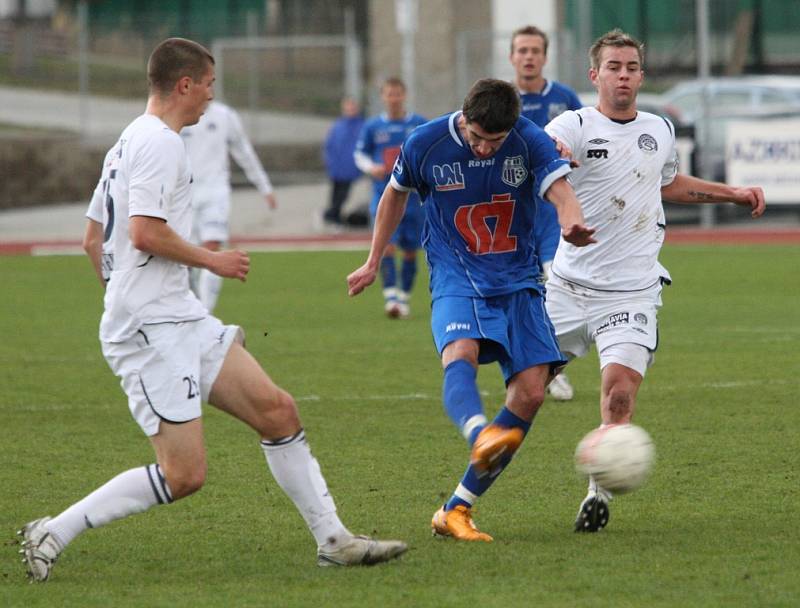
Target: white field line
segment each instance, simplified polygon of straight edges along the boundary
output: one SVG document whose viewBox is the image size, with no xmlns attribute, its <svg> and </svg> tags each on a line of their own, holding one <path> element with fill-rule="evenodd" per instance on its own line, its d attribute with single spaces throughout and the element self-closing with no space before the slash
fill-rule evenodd
<svg viewBox="0 0 800 608">
<path fill-rule="evenodd" d="M 341 401 L 376 402 L 421 401 L 433 400 L 438 402 L 441 398 L 440 394 L 417 393 L 406 393 L 404 394 L 367 395 L 324 395 L 312 394 L 296 396 L 294 401 L 317 403 Z M 124 401 L 118 402 L 105 403 L 63 404 L 28 404 L 17 402 L 13 404 L 6 404 L 0 403 L 0 412 L 12 410 L 16 412 L 26 412 L 99 409 L 110 409 L 125 406 Z M 722 381 L 691 384 L 669 385 L 661 383 L 654 383 L 651 389 L 661 391 L 684 391 L 694 389 L 738 389 L 744 387 L 757 387 L 765 385 L 763 380 L 752 380 L 750 381 Z M 769 380 L 770 385 L 800 385 L 800 378 L 792 380 Z M 481 391 L 481 396 L 485 398 L 502 398 L 505 391 Z M 647 389 L 649 385 L 645 384 L 643 388 Z"/>
</svg>

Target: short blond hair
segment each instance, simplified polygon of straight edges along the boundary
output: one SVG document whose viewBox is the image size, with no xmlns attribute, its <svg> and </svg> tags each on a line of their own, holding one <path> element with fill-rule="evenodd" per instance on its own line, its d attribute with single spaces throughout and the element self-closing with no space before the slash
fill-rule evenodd
<svg viewBox="0 0 800 608">
<path fill-rule="evenodd" d="M 594 42 L 589 51 L 590 67 L 596 70 L 599 69 L 602 51 L 605 47 L 631 47 L 637 50 L 640 65 L 644 66 L 644 44 L 620 29 L 616 28 L 604 34 Z"/>
<path fill-rule="evenodd" d="M 548 50 L 549 42 L 547 34 L 538 27 L 532 25 L 528 25 L 519 28 L 512 33 L 510 44 L 510 50 L 513 54 L 515 41 L 518 36 L 528 35 L 533 36 L 538 36 L 542 38 L 544 47 L 544 54 L 546 55 Z"/>
</svg>

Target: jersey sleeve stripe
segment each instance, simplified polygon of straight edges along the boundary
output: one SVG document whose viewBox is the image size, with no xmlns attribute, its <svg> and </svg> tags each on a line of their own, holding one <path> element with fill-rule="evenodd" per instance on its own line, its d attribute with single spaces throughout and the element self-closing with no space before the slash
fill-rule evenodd
<svg viewBox="0 0 800 608">
<path fill-rule="evenodd" d="M 556 180 L 569 174 L 571 170 L 568 164 L 563 164 L 547 175 L 540 186 L 538 194 L 541 198 L 544 198 L 545 193 Z"/>
</svg>

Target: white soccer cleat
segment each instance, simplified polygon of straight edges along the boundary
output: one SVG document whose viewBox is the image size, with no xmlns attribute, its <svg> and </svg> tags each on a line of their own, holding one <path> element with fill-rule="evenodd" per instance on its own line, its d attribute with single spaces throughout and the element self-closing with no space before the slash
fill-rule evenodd
<svg viewBox="0 0 800 608">
<path fill-rule="evenodd" d="M 574 395 L 574 390 L 566 374 L 562 373 L 553 378 L 547 388 L 547 392 L 557 401 L 568 401 L 573 399 Z"/>
<path fill-rule="evenodd" d="M 404 542 L 393 540 L 375 540 L 365 536 L 353 536 L 348 541 L 334 549 L 324 550 L 321 547 L 318 551 L 317 565 L 322 567 L 333 566 L 346 566 L 371 565 L 395 559 L 407 551 L 408 547 Z"/>
<path fill-rule="evenodd" d="M 404 319 L 410 317 L 410 306 L 409 304 L 410 294 L 401 290 L 398 290 L 397 295 L 397 301 L 398 317 Z"/>
<path fill-rule="evenodd" d="M 22 549 L 18 552 L 24 556 L 22 560 L 26 565 L 28 575 L 32 582 L 43 582 L 47 581 L 54 565 L 62 549 L 50 532 L 44 526 L 52 518 L 44 517 L 25 524 L 17 533 L 22 537 L 20 542 Z"/>
</svg>

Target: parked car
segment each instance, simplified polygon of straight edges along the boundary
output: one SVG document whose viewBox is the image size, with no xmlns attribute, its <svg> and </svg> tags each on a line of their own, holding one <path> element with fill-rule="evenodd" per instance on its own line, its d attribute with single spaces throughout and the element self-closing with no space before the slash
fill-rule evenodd
<svg viewBox="0 0 800 608">
<path fill-rule="evenodd" d="M 768 106 L 780 107 L 782 112 L 786 107 L 800 107 L 800 76 L 782 76 L 765 75 L 761 76 L 716 77 L 703 80 L 697 79 L 681 82 L 665 92 L 661 97 L 661 101 L 682 124 L 693 124 L 703 113 L 703 102 L 707 103 L 707 107 L 722 111 L 735 107 L 739 111 L 753 110 L 757 112 Z"/>
<path fill-rule="evenodd" d="M 709 178 L 718 181 L 726 181 L 726 164 L 727 136 L 730 123 L 738 121 L 769 123 L 779 121 L 800 119 L 800 103 L 796 105 L 787 104 L 781 105 L 766 105 L 759 107 L 748 106 L 712 107 L 704 117 L 695 123 L 695 151 L 693 165 L 693 174 L 698 175 L 705 172 Z M 702 162 L 708 163 L 704 172 Z M 706 150 L 706 155 L 702 156 L 702 150 Z"/>
</svg>

